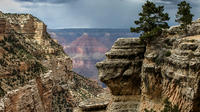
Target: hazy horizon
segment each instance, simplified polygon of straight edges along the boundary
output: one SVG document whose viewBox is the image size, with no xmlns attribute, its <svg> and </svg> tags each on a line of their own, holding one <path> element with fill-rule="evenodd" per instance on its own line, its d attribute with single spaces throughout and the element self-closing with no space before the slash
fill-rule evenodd
<svg viewBox="0 0 200 112">
<path fill-rule="evenodd" d="M 114 29 L 112 30 L 120 29 L 129 30 L 131 28 L 80 28 L 76 27 L 78 28 L 47 28 L 50 30 L 65 30 L 78 29 L 99 29 L 99 30 L 103 29 L 107 29 L 111 30 Z"/>
</svg>

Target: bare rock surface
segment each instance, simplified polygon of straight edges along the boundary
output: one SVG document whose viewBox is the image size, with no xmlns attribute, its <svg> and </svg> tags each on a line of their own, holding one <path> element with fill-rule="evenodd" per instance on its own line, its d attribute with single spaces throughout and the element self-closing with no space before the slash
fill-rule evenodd
<svg viewBox="0 0 200 112">
<path fill-rule="evenodd" d="M 109 103 L 111 98 L 111 94 L 110 94 L 106 92 L 100 94 L 98 94 L 97 97 L 89 99 L 86 100 L 80 103 L 79 104 L 79 109 L 80 107 L 83 112 L 86 111 L 97 111 L 95 110 L 104 111 L 106 109 Z"/>
</svg>

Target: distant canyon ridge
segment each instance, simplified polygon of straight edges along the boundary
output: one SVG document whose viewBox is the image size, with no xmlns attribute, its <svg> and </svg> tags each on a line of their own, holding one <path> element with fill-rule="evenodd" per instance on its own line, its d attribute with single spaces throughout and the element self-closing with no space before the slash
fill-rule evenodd
<svg viewBox="0 0 200 112">
<path fill-rule="evenodd" d="M 98 79 L 97 74 L 97 70 L 95 64 L 100 61 L 104 59 L 105 55 L 105 54 L 111 47 L 116 40 L 120 37 L 137 37 L 138 35 L 139 34 L 130 33 L 130 29 L 48 29 L 49 34 L 55 39 L 59 41 L 57 42 L 62 45 L 64 49 L 65 52 L 72 58 L 73 62 L 73 67 L 74 71 L 82 75 L 90 78 L 96 80 Z"/>
</svg>

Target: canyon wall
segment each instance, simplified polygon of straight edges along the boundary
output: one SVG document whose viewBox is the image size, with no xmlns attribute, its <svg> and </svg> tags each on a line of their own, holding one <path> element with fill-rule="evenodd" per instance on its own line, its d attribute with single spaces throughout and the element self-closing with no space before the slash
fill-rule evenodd
<svg viewBox="0 0 200 112">
<path fill-rule="evenodd" d="M 90 80 L 72 71 L 72 61 L 68 55 L 64 53 L 62 46 L 52 39 L 46 30 L 46 26 L 43 22 L 29 14 L 16 14 L 4 13 L 0 12 L 0 112 L 72 112 L 73 110 L 78 104 L 81 101 L 95 96 L 102 91 L 102 88 L 98 86 L 96 82 Z"/>
<path fill-rule="evenodd" d="M 88 112 L 88 110 L 92 110 L 98 112 L 99 110 L 107 112 L 143 112 L 146 110 L 159 112 L 163 110 L 168 106 L 173 109 L 182 112 L 200 112 L 200 107 L 200 64 L 200 20 L 195 20 L 188 28 L 188 35 L 184 34 L 178 26 L 172 27 L 169 29 L 164 31 L 162 35 L 156 38 L 156 39 L 146 46 L 141 43 L 139 38 L 121 38 L 116 41 L 109 52 L 106 53 L 106 59 L 103 61 L 96 64 L 99 72 L 99 77 L 102 82 L 105 83 L 110 90 L 111 97 L 107 100 L 101 101 L 105 103 L 104 104 L 104 108 L 100 108 L 94 105 L 102 106 L 98 103 L 85 103 L 85 106 L 79 105 L 81 111 Z"/>
</svg>

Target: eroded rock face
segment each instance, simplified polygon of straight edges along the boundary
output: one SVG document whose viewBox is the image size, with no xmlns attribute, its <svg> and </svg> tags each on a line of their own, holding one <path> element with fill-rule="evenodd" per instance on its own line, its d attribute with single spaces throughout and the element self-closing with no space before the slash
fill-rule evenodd
<svg viewBox="0 0 200 112">
<path fill-rule="evenodd" d="M 133 89 L 135 88 L 139 88 L 140 86 L 141 79 L 139 75 L 141 71 L 141 69 L 140 69 L 142 64 L 143 56 L 145 50 L 144 45 L 141 45 L 139 39 L 135 39 L 133 38 L 125 39 L 121 38 L 117 40 L 110 51 L 106 53 L 106 57 L 107 57 L 105 61 L 97 63 L 97 67 L 99 70 L 99 76 L 101 81 L 103 82 L 110 88 L 113 95 L 135 95 L 140 94 L 140 90 L 138 89 Z M 131 80 L 135 80 L 134 82 Z M 126 87 L 131 87 L 129 88 Z"/>
<path fill-rule="evenodd" d="M 140 77 L 142 62 L 144 57 L 145 47 L 142 43 L 141 45 L 139 38 L 129 38 L 123 39 L 125 38 L 119 38 L 112 47 L 112 48 L 106 55 L 107 59 L 103 61 L 96 64 L 99 71 L 99 76 L 101 81 L 105 83 L 110 89 L 111 92 L 113 96 L 112 101 L 113 101 L 108 107 L 108 111 L 114 111 L 118 112 L 123 111 L 136 111 L 139 105 L 138 103 L 140 99 L 141 92 L 140 88 L 141 84 L 141 75 Z"/>
<path fill-rule="evenodd" d="M 143 62 L 142 71 L 141 76 L 142 74 L 142 85 L 141 89 L 142 91 L 142 95 L 140 107 L 141 111 L 145 109 L 153 109 L 159 111 L 163 109 L 163 100 L 167 98 L 174 105 L 178 105 L 180 112 L 187 112 L 191 111 L 195 112 L 200 111 L 198 106 L 200 102 L 199 97 L 199 83 L 200 79 L 199 74 L 199 47 L 200 43 L 199 39 L 200 35 L 182 37 L 178 35 L 172 35 L 162 38 L 162 37 L 151 45 L 146 47 L 145 58 Z M 198 34 L 197 32 L 193 34 Z"/>
<path fill-rule="evenodd" d="M 76 108 L 79 102 L 88 98 L 95 97 L 99 93 L 101 93 L 102 89 L 97 83 L 79 75 L 72 71 L 72 61 L 68 55 L 64 53 L 63 48 L 52 39 L 46 31 L 46 25 L 41 21 L 31 15 L 27 14 L 4 14 L 0 12 L 0 112 L 72 112 L 75 106 Z"/>
<path fill-rule="evenodd" d="M 200 34 L 200 19 L 198 19 L 194 21 L 193 20 L 192 24 L 187 26 L 188 32 L 187 30 L 188 34 L 186 35 L 196 35 Z M 178 26 L 173 26 L 169 28 L 167 32 L 170 34 L 175 35 L 173 34 L 185 35 L 183 30 L 180 29 L 180 25 L 176 25 Z"/>
<path fill-rule="evenodd" d="M 142 45 L 137 38 L 131 38 L 127 39 L 123 38 L 117 40 L 110 51 L 106 55 L 107 59 L 103 61 L 96 64 L 99 72 L 99 76 L 100 80 L 106 84 L 109 88 L 113 97 L 107 107 L 106 112 L 121 112 L 125 111 L 130 112 L 139 111 L 137 112 L 142 112 L 146 109 L 149 110 L 153 109 L 153 110 L 158 112 L 164 109 L 164 100 L 167 98 L 172 105 L 177 105 L 180 111 L 181 112 L 196 112 L 200 111 L 200 78 L 199 74 L 200 60 L 200 52 L 199 54 L 200 40 L 199 29 L 200 27 L 199 20 L 193 22 L 191 26 L 188 26 L 189 30 L 187 35 L 194 35 L 192 36 L 185 36 L 185 34 L 178 34 L 179 27 L 174 27 L 170 29 L 163 35 L 159 37 L 146 46 Z"/>
</svg>

